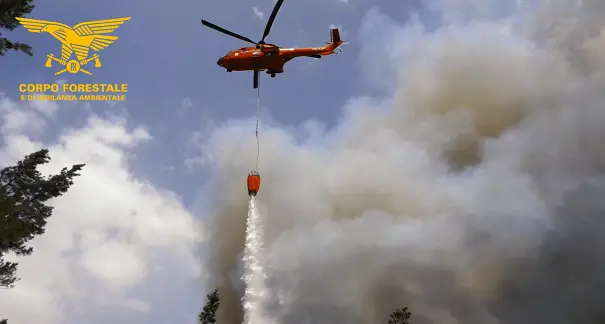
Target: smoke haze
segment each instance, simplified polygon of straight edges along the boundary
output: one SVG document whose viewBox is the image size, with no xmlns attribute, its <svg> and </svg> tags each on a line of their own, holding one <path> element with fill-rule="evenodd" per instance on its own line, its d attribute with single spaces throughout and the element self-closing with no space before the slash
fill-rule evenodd
<svg viewBox="0 0 605 324">
<path fill-rule="evenodd" d="M 265 308 L 280 324 L 318 323 L 383 324 L 392 310 L 406 304 L 411 308 L 413 323 L 468 324 L 605 323 L 605 312 L 600 299 L 605 288 L 605 205 L 605 79 L 605 1 L 527 1 L 506 17 L 490 15 L 487 7 L 478 8 L 475 1 L 449 1 L 442 3 L 442 26 L 432 30 L 415 21 L 403 26 L 389 26 L 392 39 L 378 48 L 363 44 L 359 64 L 370 84 L 392 91 L 388 98 L 358 98 L 349 102 L 336 126 L 328 130 L 311 120 L 296 131 L 265 123 L 261 135 L 261 175 L 264 181 L 257 199 L 266 216 L 267 285 L 271 292 Z M 221 296 L 220 324 L 240 324 L 243 318 L 241 273 L 248 198 L 243 182 L 256 156 L 253 122 L 232 121 L 216 129 L 207 144 L 206 153 L 218 165 L 215 205 L 209 263 L 212 285 L 218 285 Z M 365 16 L 360 42 L 368 38 L 377 26 L 394 24 L 376 10 Z M 497 7 L 514 1 L 490 2 Z M 372 71 L 381 71 L 382 77 L 371 76 Z"/>
</svg>

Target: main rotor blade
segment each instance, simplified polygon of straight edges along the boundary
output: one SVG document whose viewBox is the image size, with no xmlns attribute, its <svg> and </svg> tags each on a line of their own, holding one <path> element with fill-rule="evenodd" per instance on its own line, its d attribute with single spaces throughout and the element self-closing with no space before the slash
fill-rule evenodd
<svg viewBox="0 0 605 324">
<path fill-rule="evenodd" d="M 220 32 L 247 42 L 254 44 L 256 44 L 257 43 L 248 38 L 225 29 L 221 27 L 202 19 L 201 22 L 204 25 Z"/>
<path fill-rule="evenodd" d="M 263 42 L 270 32 L 272 25 L 277 14 L 280 8 L 284 1 L 285 0 L 278 0 L 267 22 L 264 32 L 261 42 Z"/>
<path fill-rule="evenodd" d="M 259 72 L 258 70 L 254 70 L 253 81 L 254 89 L 257 89 L 259 85 L 259 81 L 260 77 Z"/>
</svg>

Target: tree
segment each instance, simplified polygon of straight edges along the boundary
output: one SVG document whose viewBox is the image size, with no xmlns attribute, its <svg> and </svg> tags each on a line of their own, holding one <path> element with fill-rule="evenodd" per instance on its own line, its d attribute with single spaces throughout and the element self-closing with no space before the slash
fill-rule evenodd
<svg viewBox="0 0 605 324">
<path fill-rule="evenodd" d="M 211 293 L 207 295 L 207 301 L 202 311 L 199 316 L 200 324 L 207 324 L 216 323 L 216 312 L 220 304 L 219 294 L 217 288 Z"/>
<path fill-rule="evenodd" d="M 0 28 L 11 31 L 21 25 L 14 17 L 22 17 L 30 13 L 35 6 L 32 4 L 33 0 L 0 0 Z M 4 37 L 3 38 L 0 32 L 0 56 L 4 56 L 8 50 L 14 50 L 23 52 L 33 57 L 32 49 L 30 45 L 12 41 Z"/>
<path fill-rule="evenodd" d="M 16 275 L 18 263 L 5 261 L 2 256 L 6 253 L 13 252 L 17 255 L 23 256 L 32 254 L 34 248 L 26 246 L 26 243 L 36 236 L 45 233 L 45 226 L 52 213 L 53 208 L 45 203 L 49 200 L 58 197 L 67 192 L 73 182 L 73 178 L 78 175 L 84 164 L 73 165 L 71 169 L 63 168 L 59 174 L 51 175 L 46 178 L 42 177 L 37 167 L 49 162 L 50 158 L 47 149 L 43 149 L 25 157 L 15 165 L 0 170 L 0 288 L 11 288 L 18 279 Z"/>
<path fill-rule="evenodd" d="M 408 311 L 408 306 L 403 306 L 405 307 L 397 309 L 390 315 L 389 319 L 388 324 L 409 324 L 409 320 L 411 316 L 411 312 Z"/>
</svg>

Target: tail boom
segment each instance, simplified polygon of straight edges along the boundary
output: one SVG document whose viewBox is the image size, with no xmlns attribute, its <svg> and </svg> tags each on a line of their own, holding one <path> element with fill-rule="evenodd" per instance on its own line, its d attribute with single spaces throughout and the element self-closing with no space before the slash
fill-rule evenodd
<svg viewBox="0 0 605 324">
<path fill-rule="evenodd" d="M 331 42 L 327 43 L 327 45 L 322 47 L 296 48 L 292 48 L 288 49 L 282 48 L 280 50 L 280 55 L 292 58 L 296 57 L 309 56 L 315 56 L 319 57 L 333 54 L 336 54 L 335 50 L 339 48 L 344 42 L 340 39 L 339 30 L 335 28 L 331 30 Z"/>
</svg>

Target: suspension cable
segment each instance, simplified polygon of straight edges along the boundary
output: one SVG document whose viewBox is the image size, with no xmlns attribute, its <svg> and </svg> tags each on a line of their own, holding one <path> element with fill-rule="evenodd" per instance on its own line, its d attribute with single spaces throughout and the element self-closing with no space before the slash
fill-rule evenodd
<svg viewBox="0 0 605 324">
<path fill-rule="evenodd" d="M 259 137 L 259 131 L 258 133 L 259 125 L 260 104 L 260 82 L 258 82 L 257 95 L 257 102 L 256 123 L 256 134 L 257 148 L 256 169 L 255 169 L 258 173 L 259 163 L 260 150 Z"/>
</svg>

